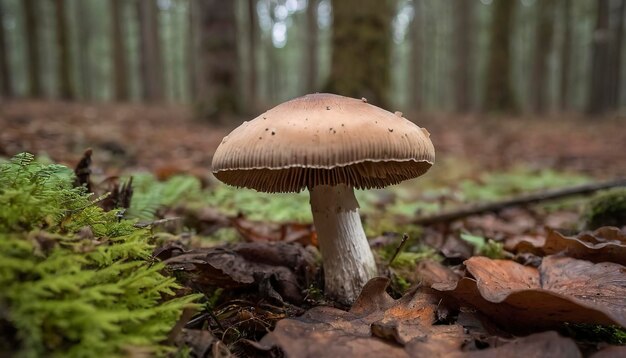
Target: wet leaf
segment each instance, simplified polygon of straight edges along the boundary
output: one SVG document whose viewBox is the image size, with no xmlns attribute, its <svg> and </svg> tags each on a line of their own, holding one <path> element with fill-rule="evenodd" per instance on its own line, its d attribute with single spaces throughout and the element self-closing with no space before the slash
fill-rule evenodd
<svg viewBox="0 0 626 358">
<path fill-rule="evenodd" d="M 433 326 L 439 298 L 427 289 L 417 290 L 409 293 L 398 300 L 393 300 L 385 291 L 389 280 L 379 277 L 369 281 L 349 312 L 329 307 L 315 307 L 298 318 L 281 320 L 277 324 L 275 330 L 264 337 L 259 344 L 267 350 L 274 346 L 279 347 L 287 357 L 339 357 L 343 356 L 374 357 L 405 357 L 424 352 L 434 355 L 441 355 L 460 350 L 461 346 L 467 339 L 462 326 L 454 325 L 449 326 L 443 325 Z"/>
<path fill-rule="evenodd" d="M 548 255 L 560 253 L 570 257 L 588 260 L 594 262 L 614 262 L 622 265 L 626 265 L 626 232 L 615 227 L 604 227 L 591 232 L 584 232 L 576 236 L 566 236 L 555 230 L 548 229 L 546 238 L 525 238 L 516 243 L 514 249 L 519 252 L 528 252 L 540 255 Z"/>
<path fill-rule="evenodd" d="M 473 257 L 465 262 L 469 276 L 463 278 L 456 283 L 440 283 L 432 285 L 434 289 L 445 292 L 460 301 L 477 308 L 499 324 L 512 330 L 529 330 L 536 327 L 558 327 L 564 322 L 615 325 L 626 326 L 626 267 L 612 263 L 594 264 L 590 262 L 564 257 L 549 256 L 545 258 L 539 268 L 523 266 L 515 262 L 506 260 L 493 260 L 483 257 Z"/>
</svg>

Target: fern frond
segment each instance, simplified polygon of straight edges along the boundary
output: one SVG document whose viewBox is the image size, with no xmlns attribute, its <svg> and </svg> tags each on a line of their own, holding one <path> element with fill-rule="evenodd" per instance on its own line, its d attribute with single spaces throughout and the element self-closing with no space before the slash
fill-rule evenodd
<svg viewBox="0 0 626 358">
<path fill-rule="evenodd" d="M 130 346 L 141 346 L 143 350 L 163 354 L 167 349 L 161 343 L 184 309 L 200 296 L 194 295 L 174 298 L 179 287 L 173 278 L 164 276 L 162 264 L 153 264 L 150 260 L 152 249 L 149 230 L 134 228 L 134 221 L 117 219 L 115 212 L 106 212 L 94 204 L 99 198 L 92 200 L 83 188 L 72 188 L 72 170 L 58 165 L 44 165 L 36 162 L 31 154 L 23 153 L 0 165 L 0 288 L 0 312 L 7 313 L 0 324 L 10 324 L 20 345 L 14 354 L 26 357 L 48 356 L 55 357 L 107 357 L 123 355 Z M 93 238 L 82 237 L 80 231 L 87 226 L 93 234 Z"/>
</svg>

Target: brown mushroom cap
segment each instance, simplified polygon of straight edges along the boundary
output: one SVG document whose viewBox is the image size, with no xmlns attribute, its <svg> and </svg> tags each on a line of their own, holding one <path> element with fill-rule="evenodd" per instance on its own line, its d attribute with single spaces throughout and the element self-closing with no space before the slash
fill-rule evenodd
<svg viewBox="0 0 626 358">
<path fill-rule="evenodd" d="M 265 192 L 296 192 L 319 185 L 332 185 L 345 184 L 359 189 L 380 188 L 422 175 L 433 165 L 435 155 L 434 148 L 427 131 L 404 118 L 400 112 L 392 113 L 367 103 L 365 99 L 360 100 L 331 94 L 310 94 L 278 105 L 249 122 L 245 122 L 225 137 L 215 152 L 212 163 L 214 175 L 220 180 L 231 185 L 250 188 Z"/>
</svg>

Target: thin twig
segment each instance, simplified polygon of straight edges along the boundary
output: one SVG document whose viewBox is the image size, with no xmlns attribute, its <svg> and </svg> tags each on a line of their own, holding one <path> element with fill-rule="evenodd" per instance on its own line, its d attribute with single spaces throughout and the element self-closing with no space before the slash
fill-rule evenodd
<svg viewBox="0 0 626 358">
<path fill-rule="evenodd" d="M 404 233 L 402 237 L 402 240 L 396 249 L 396 250 L 391 258 L 388 263 L 388 266 L 391 266 L 392 263 L 404 247 L 409 238 L 409 235 L 406 233 Z"/>
<path fill-rule="evenodd" d="M 429 216 L 416 218 L 412 223 L 418 225 L 429 225 L 449 222 L 464 218 L 469 216 L 482 214 L 490 212 L 497 212 L 507 208 L 556 199 L 569 196 L 590 194 L 600 190 L 616 187 L 626 186 L 626 177 L 608 182 L 594 183 L 576 186 L 560 189 L 549 190 L 506 200 L 467 207 L 445 212 Z"/>
</svg>

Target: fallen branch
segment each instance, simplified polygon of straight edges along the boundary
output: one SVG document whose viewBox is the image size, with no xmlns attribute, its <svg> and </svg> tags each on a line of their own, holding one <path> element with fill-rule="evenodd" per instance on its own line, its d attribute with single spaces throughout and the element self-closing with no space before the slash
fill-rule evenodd
<svg viewBox="0 0 626 358">
<path fill-rule="evenodd" d="M 616 187 L 626 186 L 626 178 L 606 182 L 586 184 L 567 188 L 550 190 L 501 201 L 481 204 L 440 213 L 415 219 L 412 223 L 418 225 L 432 225 L 432 224 L 449 222 L 470 216 L 482 214 L 490 212 L 497 212 L 506 208 L 529 204 L 561 198 L 569 196 L 590 194 L 600 190 Z"/>
</svg>

